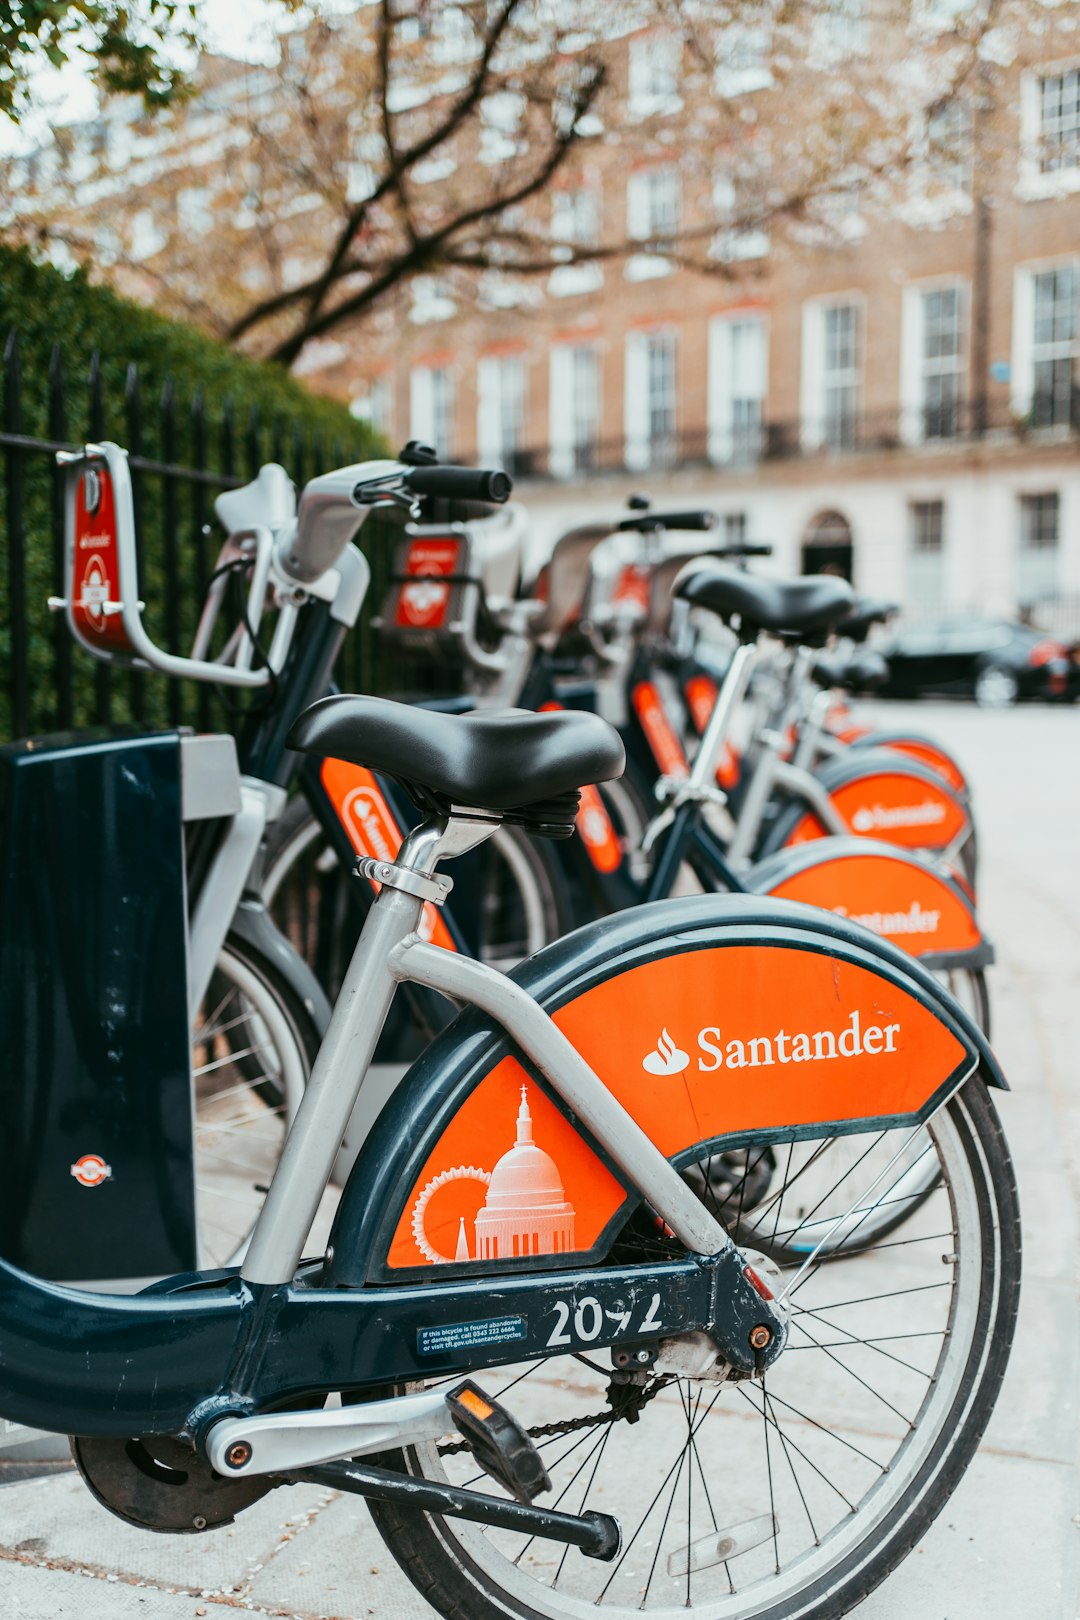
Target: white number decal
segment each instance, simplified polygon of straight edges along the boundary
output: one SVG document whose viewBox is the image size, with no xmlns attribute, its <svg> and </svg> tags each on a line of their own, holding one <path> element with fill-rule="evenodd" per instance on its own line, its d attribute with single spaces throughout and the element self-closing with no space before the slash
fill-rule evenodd
<svg viewBox="0 0 1080 1620">
<path fill-rule="evenodd" d="M 570 1335 L 564 1331 L 570 1316 L 570 1306 L 562 1301 L 556 1301 L 554 1306 L 558 1319 L 547 1344 L 548 1347 L 568 1345 L 572 1342 Z"/>
<path fill-rule="evenodd" d="M 654 1293 L 647 1314 L 640 1327 L 639 1331 L 643 1333 L 659 1330 L 662 1325 L 660 1320 L 656 1313 L 660 1300 L 660 1293 Z"/>
<path fill-rule="evenodd" d="M 599 1303 L 595 1298 L 587 1296 L 579 1302 L 576 1308 L 574 1322 L 575 1330 L 579 1337 L 587 1341 L 591 1341 L 598 1337 L 602 1327 L 603 1315 Z M 591 1327 L 587 1329 L 585 1325 L 585 1311 L 591 1312 Z"/>
</svg>

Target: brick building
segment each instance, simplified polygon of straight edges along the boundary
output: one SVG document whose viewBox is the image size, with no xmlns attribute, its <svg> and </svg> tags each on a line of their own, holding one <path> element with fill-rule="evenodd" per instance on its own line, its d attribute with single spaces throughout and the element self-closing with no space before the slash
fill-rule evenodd
<svg viewBox="0 0 1080 1620">
<path fill-rule="evenodd" d="M 456 459 L 503 463 L 515 472 L 541 548 L 571 523 L 618 508 L 633 489 L 716 507 L 729 531 L 774 543 L 779 570 L 838 566 L 862 589 L 900 599 L 914 616 L 945 607 L 1034 615 L 1053 628 L 1080 630 L 1080 416 L 1075 375 L 1080 332 L 1080 34 L 1073 7 L 1051 7 L 1026 34 L 998 41 L 961 96 L 915 103 L 914 160 L 882 186 L 836 184 L 815 213 L 777 227 L 753 203 L 767 188 L 768 132 L 792 116 L 771 75 L 768 30 L 743 26 L 727 40 L 705 94 L 734 110 L 747 138 L 701 161 L 708 138 L 689 141 L 685 48 L 654 29 L 612 40 L 607 114 L 649 134 L 632 152 L 587 145 L 532 208 L 555 246 L 551 268 L 528 277 L 486 276 L 478 290 L 420 275 L 386 311 L 309 345 L 296 368 L 310 384 L 346 397 L 394 442 L 419 436 Z M 214 189 L 228 200 L 230 227 L 239 241 L 244 206 L 234 161 L 229 192 L 215 176 L 244 145 L 231 139 L 230 106 L 274 108 L 274 86 L 263 73 L 212 63 L 207 94 L 186 109 L 170 137 L 117 128 L 127 218 L 143 233 L 151 260 L 161 232 L 137 191 L 170 173 L 176 213 L 197 260 L 199 235 L 212 229 Z M 910 43 L 862 0 L 835 0 L 816 45 L 832 72 L 871 57 L 902 63 Z M 524 133 L 497 96 L 462 164 L 511 163 Z M 715 275 L 680 268 L 664 237 L 729 214 L 708 248 Z M 317 197 L 296 208 L 297 252 L 321 228 Z M 594 244 L 630 239 L 631 249 L 617 257 L 559 263 Z M 965 0 L 917 0 L 947 26 Z M 153 297 L 153 277 L 141 283 L 131 250 L 122 283 Z M 454 171 L 444 163 L 415 180 L 437 187 Z M 200 146 L 183 136 L 199 120 Z"/>
</svg>

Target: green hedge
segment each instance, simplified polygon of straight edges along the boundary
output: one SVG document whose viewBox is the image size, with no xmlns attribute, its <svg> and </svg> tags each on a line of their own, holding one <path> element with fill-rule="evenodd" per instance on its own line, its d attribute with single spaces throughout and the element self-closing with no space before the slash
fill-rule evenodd
<svg viewBox="0 0 1080 1620">
<path fill-rule="evenodd" d="M 90 437 L 107 437 L 152 460 L 247 478 L 266 460 L 280 460 L 298 483 L 320 471 L 382 453 L 384 447 L 337 402 L 314 396 L 279 369 L 244 358 L 194 328 L 169 320 L 86 280 L 34 262 L 26 252 L 0 247 L 0 342 L 5 344 L 3 429 L 38 438 L 80 443 Z M 29 724 L 18 729 L 43 732 L 67 720 L 207 721 L 211 713 L 208 689 L 103 670 L 78 648 L 71 651 L 71 700 L 65 713 L 63 620 L 47 613 L 46 598 L 61 591 L 56 566 L 59 550 L 53 457 L 46 448 L 16 449 L 8 443 L 0 450 L 5 474 L 0 480 L 0 738 L 14 735 L 12 619 L 25 625 L 28 647 Z M 148 625 L 156 638 L 186 651 L 220 535 L 213 525 L 212 500 L 219 486 L 184 483 L 149 471 L 135 474 L 140 553 L 140 581 Z M 20 545 L 10 498 L 12 476 L 22 478 L 25 588 L 21 602 L 10 597 L 10 547 Z M 350 648 L 350 675 L 357 680 L 372 679 L 365 639 L 360 651 Z M 167 537 L 176 536 L 171 574 Z M 15 387 L 14 350 L 22 383 Z"/>
</svg>

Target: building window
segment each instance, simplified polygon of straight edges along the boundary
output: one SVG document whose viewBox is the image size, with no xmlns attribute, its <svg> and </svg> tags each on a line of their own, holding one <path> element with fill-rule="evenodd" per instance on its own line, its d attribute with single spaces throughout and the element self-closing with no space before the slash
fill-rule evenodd
<svg viewBox="0 0 1080 1620">
<path fill-rule="evenodd" d="M 1069 265 L 1037 273 L 1032 276 L 1033 315 L 1031 420 L 1034 427 L 1069 426 L 1074 421 L 1074 368 L 1077 346 L 1079 276 L 1076 266 Z"/>
<path fill-rule="evenodd" d="M 633 238 L 647 244 L 647 250 L 660 254 L 670 251 L 679 228 L 680 202 L 680 182 L 678 170 L 672 163 L 640 170 L 629 177 L 627 195 L 627 212 L 628 234 Z"/>
<path fill-rule="evenodd" d="M 478 448 L 481 464 L 493 464 L 513 473 L 522 471 L 525 442 L 525 369 L 523 359 L 516 355 L 483 358 L 479 361 L 477 378 L 478 400 Z"/>
<path fill-rule="evenodd" d="M 924 616 L 941 610 L 944 591 L 944 503 L 940 500 L 913 502 L 910 508 L 910 544 L 908 566 L 908 607 L 913 615 Z"/>
<path fill-rule="evenodd" d="M 731 225 L 718 231 L 711 245 L 709 256 L 726 261 L 747 261 L 767 256 L 770 249 L 769 233 L 754 225 L 747 226 L 747 216 L 753 213 L 753 205 L 748 202 L 743 189 L 728 173 L 717 173 L 713 180 L 713 204 L 718 221 L 731 220 Z"/>
<path fill-rule="evenodd" d="M 849 449 L 855 445 L 861 384 L 860 309 L 854 304 L 824 306 L 821 311 L 823 356 L 820 409 L 822 442 L 832 449 Z"/>
<path fill-rule="evenodd" d="M 938 101 L 928 112 L 926 134 L 928 167 L 931 179 L 937 184 L 953 191 L 969 192 L 971 187 L 973 156 L 972 126 L 968 108 L 955 96 Z"/>
<path fill-rule="evenodd" d="M 965 297 L 963 288 L 955 286 L 926 291 L 922 295 L 922 432 L 925 439 L 954 438 L 960 429 L 960 410 L 964 370 Z"/>
<path fill-rule="evenodd" d="M 412 371 L 410 385 L 410 436 L 434 447 L 441 459 L 447 459 L 454 454 L 454 435 L 453 428 L 454 400 L 453 377 L 448 365 L 415 367 Z"/>
<path fill-rule="evenodd" d="M 1080 167 L 1080 68 L 1073 68 L 1063 72 L 1041 76 L 1038 81 L 1038 125 L 1039 171 L 1044 174 Z"/>
<path fill-rule="evenodd" d="M 595 186 L 576 186 L 571 188 L 554 191 L 552 198 L 552 236 L 555 242 L 588 247 L 595 246 L 599 237 L 600 215 L 600 192 Z"/>
<path fill-rule="evenodd" d="M 627 466 L 635 470 L 673 465 L 677 456 L 677 341 L 675 333 L 666 330 L 646 333 L 631 333 L 627 340 L 624 399 Z"/>
<path fill-rule="evenodd" d="M 551 350 L 549 419 L 550 425 L 550 469 L 553 476 L 566 478 L 591 469 L 596 465 L 600 422 L 600 389 L 599 360 L 596 350 L 588 345 L 558 345 Z"/>
<path fill-rule="evenodd" d="M 631 40 L 629 55 L 629 100 L 632 115 L 642 117 L 678 110 L 681 105 L 679 94 L 679 76 L 681 60 L 681 42 L 676 36 L 648 35 Z"/>
<path fill-rule="evenodd" d="M 709 458 L 715 465 L 755 462 L 762 450 L 764 402 L 766 397 L 768 336 L 767 321 L 761 316 L 718 317 L 710 323 L 708 396 L 709 412 Z"/>
<path fill-rule="evenodd" d="M 1056 593 L 1058 584 L 1058 562 L 1060 499 L 1057 492 L 1020 497 L 1020 528 L 1017 575 L 1017 597 L 1022 608 Z"/>
<path fill-rule="evenodd" d="M 738 16 L 722 27 L 715 40 L 713 88 L 718 96 L 728 97 L 749 93 L 772 86 L 773 80 L 770 62 L 771 32 L 767 19 L 746 7 L 740 10 Z"/>
<path fill-rule="evenodd" d="M 867 43 L 866 0 L 829 0 L 819 18 L 821 46 L 824 54 L 831 59 L 845 58 L 863 51 Z"/>
</svg>

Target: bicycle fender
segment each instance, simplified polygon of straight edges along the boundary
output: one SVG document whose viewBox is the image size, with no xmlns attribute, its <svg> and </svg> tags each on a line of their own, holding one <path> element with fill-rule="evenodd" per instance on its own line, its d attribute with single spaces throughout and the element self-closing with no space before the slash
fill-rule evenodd
<svg viewBox="0 0 1080 1620">
<path fill-rule="evenodd" d="M 966 800 L 929 767 L 884 749 L 851 749 L 846 755 L 827 761 L 813 773 L 852 832 L 908 848 L 945 850 L 973 826 Z M 800 800 L 794 800 L 777 816 L 762 845 L 761 856 L 827 836 L 828 832 Z"/>
<path fill-rule="evenodd" d="M 831 837 L 784 849 L 755 866 L 745 879 L 752 892 L 820 907 L 865 926 L 934 969 L 981 969 L 993 963 L 995 949 L 980 927 L 970 895 L 947 869 L 917 852 L 872 839 Z"/>
<path fill-rule="evenodd" d="M 661 1150 L 679 1164 L 719 1145 L 918 1124 L 977 1071 L 992 1085 L 1006 1085 L 981 1031 L 917 960 L 846 918 L 770 897 L 706 895 L 656 902 L 586 926 L 520 964 L 511 976 L 539 1002 Z M 408 1279 L 445 1264 L 452 1276 L 581 1264 L 604 1256 L 638 1200 L 619 1173 L 555 1093 L 487 1015 L 468 1008 L 420 1056 L 386 1104 L 353 1168 L 334 1222 L 327 1280 L 341 1288 Z"/>
<path fill-rule="evenodd" d="M 970 787 L 964 774 L 958 763 L 939 743 L 921 733 L 883 728 L 864 730 L 860 735 L 851 739 L 851 746 L 860 749 L 889 749 L 911 757 L 945 779 L 965 802 L 969 802 L 971 797 Z"/>
<path fill-rule="evenodd" d="M 311 1016 L 321 1040 L 329 1024 L 332 1009 L 325 992 L 307 963 L 300 957 L 274 923 L 260 897 L 250 892 L 243 896 L 230 924 L 230 930 L 256 949 L 270 961 L 286 979 Z"/>
</svg>

